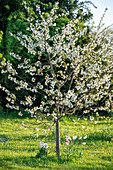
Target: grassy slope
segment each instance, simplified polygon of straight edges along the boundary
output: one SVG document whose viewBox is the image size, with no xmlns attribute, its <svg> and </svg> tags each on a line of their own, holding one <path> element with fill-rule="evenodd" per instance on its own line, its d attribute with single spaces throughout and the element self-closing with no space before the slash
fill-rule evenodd
<svg viewBox="0 0 113 170">
<path fill-rule="evenodd" d="M 75 117 L 75 122 L 72 121 L 72 119 L 64 118 L 66 119 L 61 120 L 60 124 L 61 146 L 61 152 L 62 156 L 58 162 L 55 151 L 55 127 L 51 127 L 53 128 L 45 134 L 44 127 L 40 127 L 40 130 L 38 131 L 39 137 L 35 137 L 33 129 L 23 129 L 21 126 L 22 119 L 14 118 L 13 119 L 9 118 L 1 118 L 0 121 L 0 169 L 6 170 L 8 169 L 23 170 L 54 169 L 62 169 L 66 170 L 87 169 L 102 169 L 102 170 L 106 169 L 113 170 L 113 119 L 109 120 L 110 119 L 98 121 L 95 125 L 94 122 L 82 120 L 78 121 Z M 73 149 L 72 153 L 74 154 L 74 157 L 68 161 L 66 155 L 64 155 L 64 150 L 70 148 L 65 143 L 65 139 L 66 135 L 73 136 L 83 137 L 87 135 L 87 139 L 81 141 L 87 143 L 83 146 L 79 140 L 77 139 L 72 149 Z M 36 159 L 35 157 L 38 151 L 40 141 L 47 142 L 49 146 L 48 151 L 48 157 L 45 159 Z M 85 129 L 81 128 L 85 125 Z M 83 155 L 79 154 L 83 152 Z M 67 154 L 69 153 L 67 150 Z"/>
</svg>

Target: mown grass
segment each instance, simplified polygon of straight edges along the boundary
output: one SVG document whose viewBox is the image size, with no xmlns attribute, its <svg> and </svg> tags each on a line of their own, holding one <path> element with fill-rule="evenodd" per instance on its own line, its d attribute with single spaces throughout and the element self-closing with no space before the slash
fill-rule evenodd
<svg viewBox="0 0 113 170">
<path fill-rule="evenodd" d="M 98 119 L 96 125 L 94 121 L 86 120 L 82 119 L 82 120 L 77 121 L 77 117 L 66 117 L 60 121 L 60 130 L 61 152 L 61 157 L 57 160 L 55 149 L 55 125 L 49 130 L 42 126 L 38 128 L 40 130 L 36 133 L 40 135 L 37 137 L 32 128 L 24 129 L 21 125 L 23 118 L 11 117 L 7 116 L 5 117 L 0 117 L 0 169 L 3 170 L 11 169 L 20 170 L 27 170 L 50 169 L 55 170 L 59 169 L 68 170 L 77 170 L 92 169 L 113 170 L 113 118 L 108 117 L 104 119 Z M 39 152 L 39 142 L 42 141 L 48 143 L 48 153 L 47 157 L 40 158 L 36 158 L 37 152 Z M 65 141 L 66 136 L 71 136 L 69 137 L 77 136 L 77 139 L 75 140 L 73 145 L 66 145 Z M 78 137 L 82 137 L 87 136 L 87 138 L 85 139 L 78 140 Z M 82 145 L 82 142 L 86 142 L 86 145 Z M 38 127 L 36 124 L 34 128 Z M 32 122 L 34 120 L 29 120 Z M 26 118 L 23 119 L 26 121 Z"/>
</svg>

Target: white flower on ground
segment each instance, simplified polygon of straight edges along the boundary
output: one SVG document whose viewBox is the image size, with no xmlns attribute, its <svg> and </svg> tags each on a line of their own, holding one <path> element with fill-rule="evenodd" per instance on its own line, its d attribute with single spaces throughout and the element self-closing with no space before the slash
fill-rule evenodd
<svg viewBox="0 0 113 170">
<path fill-rule="evenodd" d="M 40 143 L 40 147 L 41 149 L 44 145 L 44 142 L 41 141 Z"/>
<path fill-rule="evenodd" d="M 37 131 L 39 131 L 39 128 L 34 129 Z"/>
<path fill-rule="evenodd" d="M 82 142 L 82 145 L 86 145 L 86 143 L 84 142 Z"/>
<path fill-rule="evenodd" d="M 84 137 L 82 138 L 85 139 L 88 137 L 86 136 Z"/>
<path fill-rule="evenodd" d="M 84 129 L 87 127 L 83 126 L 81 127 Z"/>
<path fill-rule="evenodd" d="M 48 144 L 41 141 L 40 144 L 40 148 L 42 148 L 42 147 L 46 149 L 48 148 Z"/>
<path fill-rule="evenodd" d="M 46 148 L 48 148 L 48 144 L 46 143 L 44 143 L 44 148 L 48 149 Z"/>
<path fill-rule="evenodd" d="M 84 118 L 85 121 L 87 121 L 87 118 Z"/>
</svg>

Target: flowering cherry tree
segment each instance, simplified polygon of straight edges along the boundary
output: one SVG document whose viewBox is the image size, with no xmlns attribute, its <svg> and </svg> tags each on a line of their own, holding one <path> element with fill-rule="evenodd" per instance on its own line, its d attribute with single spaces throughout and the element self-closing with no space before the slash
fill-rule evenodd
<svg viewBox="0 0 113 170">
<path fill-rule="evenodd" d="M 67 114 L 75 114 L 77 110 L 84 109 L 83 114 L 91 112 L 97 113 L 100 110 L 104 110 L 111 111 L 112 107 L 112 82 L 113 60 L 111 53 L 112 50 L 110 40 L 110 34 L 108 34 L 107 29 L 102 29 L 104 30 L 100 31 L 98 26 L 97 31 L 91 27 L 91 31 L 89 34 L 89 38 L 90 40 L 88 44 L 84 44 L 83 47 L 77 45 L 78 39 L 82 36 L 80 35 L 85 35 L 87 30 L 78 31 L 78 26 L 80 30 L 79 18 L 77 18 L 75 13 L 74 18 L 62 27 L 60 28 L 55 24 L 56 19 L 62 16 L 68 16 L 68 13 L 59 15 L 55 14 L 58 8 L 57 2 L 54 7 L 46 17 L 41 11 L 39 6 L 37 6 L 37 10 L 39 14 L 39 18 L 37 20 L 30 15 L 27 19 L 29 23 L 29 27 L 27 29 L 29 35 L 23 35 L 22 31 L 15 35 L 11 33 L 11 36 L 13 36 L 19 40 L 22 46 L 24 46 L 28 51 L 28 53 L 34 56 L 35 60 L 26 57 L 22 57 L 17 54 L 11 53 L 10 55 L 18 60 L 18 66 L 15 67 L 10 61 L 3 63 L 5 69 L 1 69 L 3 74 L 8 73 L 8 79 L 16 84 L 15 88 L 12 92 L 7 89 L 1 84 L 0 88 L 7 93 L 7 107 L 13 109 L 20 110 L 21 112 L 22 108 L 33 117 L 40 121 L 47 119 L 56 123 L 56 148 L 57 156 L 60 157 L 60 148 L 59 125 L 59 120 Z M 28 91 L 23 99 L 19 100 L 17 94 L 16 96 L 16 91 L 24 92 Z M 101 106 L 99 105 L 99 101 L 104 100 L 102 99 L 106 98 L 105 103 Z M 24 3 L 29 15 L 30 11 L 25 2 Z M 21 75 L 24 71 L 26 77 L 22 78 L 21 79 Z M 51 28 L 54 30 L 52 36 L 50 33 Z M 21 116 L 22 114 L 20 111 L 19 113 Z"/>
</svg>

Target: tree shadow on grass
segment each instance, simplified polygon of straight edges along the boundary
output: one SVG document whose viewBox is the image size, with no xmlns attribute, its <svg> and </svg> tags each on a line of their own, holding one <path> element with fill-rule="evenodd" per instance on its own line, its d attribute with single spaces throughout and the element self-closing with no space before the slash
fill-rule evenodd
<svg viewBox="0 0 113 170">
<path fill-rule="evenodd" d="M 4 135 L 0 134 L 0 143 L 3 142 L 7 142 L 9 139 L 5 136 L 7 135 Z"/>
<path fill-rule="evenodd" d="M 47 157 L 43 158 L 36 158 L 36 157 L 35 153 L 34 156 L 25 156 L 19 155 L 21 156 L 14 156 L 12 153 L 12 157 L 8 157 L 8 155 L 3 159 L 0 160 L 0 167 L 4 167 L 4 169 L 13 169 L 13 167 L 14 165 L 18 167 L 18 169 L 21 169 L 21 167 L 25 167 L 27 170 L 27 166 L 29 168 L 35 169 L 36 167 L 36 170 L 41 169 L 50 169 L 48 170 L 58 169 L 57 167 L 62 167 L 60 168 L 59 169 L 70 170 L 81 169 L 79 170 L 91 169 L 102 169 L 102 167 L 107 168 L 108 166 L 102 163 L 97 164 L 95 168 L 93 168 L 93 164 L 89 162 L 86 166 L 86 164 L 82 164 L 78 165 L 76 159 L 74 163 L 66 160 L 64 157 L 60 157 L 59 159 L 54 155 L 52 156 L 48 155 Z M 102 159 L 109 160 L 111 163 L 111 159 L 109 155 L 106 159 L 106 157 L 102 157 Z M 111 164 L 108 165 L 111 166 Z M 56 166 L 56 168 L 52 168 L 55 167 Z M 101 168 L 100 167 L 101 164 Z"/>
<path fill-rule="evenodd" d="M 101 142 L 105 141 L 109 141 L 109 143 L 110 143 L 113 137 L 113 135 L 112 131 L 108 131 L 103 129 L 98 132 L 94 131 L 96 132 L 90 133 L 90 136 L 89 134 L 87 140 L 94 141 L 103 141 Z"/>
<path fill-rule="evenodd" d="M 33 158 L 33 156 L 29 157 L 30 156 L 23 156 L 15 157 L 11 156 L 13 157 L 6 157 L 5 159 L 1 159 L 0 162 L 0 167 L 5 167 L 5 169 L 9 168 L 10 165 L 10 170 L 11 168 L 12 170 L 11 165 L 15 165 L 19 167 L 20 165 L 20 167 L 23 166 L 21 167 L 25 166 L 27 169 L 27 167 L 32 168 L 40 169 L 40 168 L 44 169 L 45 168 L 51 169 L 50 163 L 48 159 L 38 159 L 34 156 Z"/>
<path fill-rule="evenodd" d="M 28 117 L 32 119 L 30 115 L 27 113 L 23 113 L 23 116 L 19 116 L 18 113 L 18 111 L 14 110 L 16 111 L 12 111 L 12 112 L 7 110 L 6 112 L 0 112 L 0 117 L 1 121 L 3 119 L 12 119 L 10 120 L 15 119 L 23 119 L 28 118 Z"/>
<path fill-rule="evenodd" d="M 98 124 L 99 125 L 109 125 L 107 124 L 112 125 L 113 124 L 113 120 L 112 122 L 109 122 L 109 120 L 107 122 L 103 122 L 99 121 Z"/>
<path fill-rule="evenodd" d="M 107 156 L 102 156 L 103 161 L 104 160 L 111 161 L 113 160 L 113 156 L 112 158 L 111 155 L 105 155 Z"/>
</svg>

